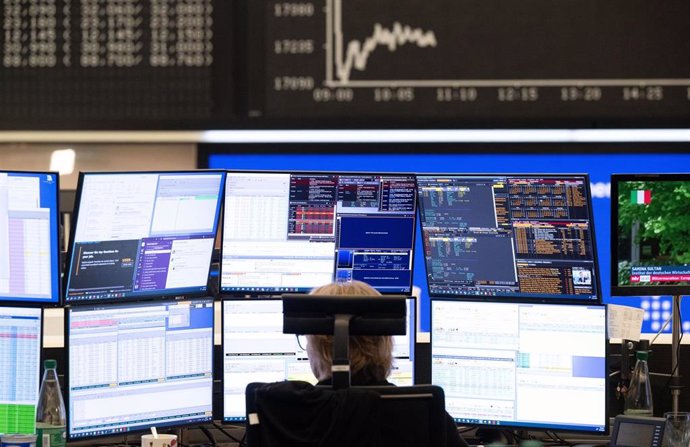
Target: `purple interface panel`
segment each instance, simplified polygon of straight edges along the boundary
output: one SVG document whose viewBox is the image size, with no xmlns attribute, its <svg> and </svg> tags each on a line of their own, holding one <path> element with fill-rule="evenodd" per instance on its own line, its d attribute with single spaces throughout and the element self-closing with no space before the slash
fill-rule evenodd
<svg viewBox="0 0 690 447">
<path fill-rule="evenodd" d="M 134 287 L 134 291 L 160 290 L 164 290 L 166 284 L 173 242 L 177 239 L 187 239 L 185 238 L 162 237 L 160 238 L 148 238 L 142 239 L 139 249 Z"/>
</svg>

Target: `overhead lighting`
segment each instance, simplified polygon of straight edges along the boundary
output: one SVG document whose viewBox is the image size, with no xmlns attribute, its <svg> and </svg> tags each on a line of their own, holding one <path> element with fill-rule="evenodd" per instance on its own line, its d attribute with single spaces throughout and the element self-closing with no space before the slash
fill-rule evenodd
<svg viewBox="0 0 690 447">
<path fill-rule="evenodd" d="M 218 130 L 201 132 L 200 142 L 213 143 L 602 143 L 621 142 L 628 143 L 651 142 L 690 142 L 690 129 L 537 129 L 531 130 L 523 129 L 499 129 L 487 130 L 469 129 L 465 130 L 443 129 L 433 130 L 425 129 L 384 130 L 232 130 L 224 131 Z"/>
<path fill-rule="evenodd" d="M 69 175 L 74 172 L 75 164 L 76 152 L 72 149 L 65 149 L 61 150 L 54 150 L 51 155 L 50 166 L 50 171 L 58 171 L 60 175 Z"/>
</svg>

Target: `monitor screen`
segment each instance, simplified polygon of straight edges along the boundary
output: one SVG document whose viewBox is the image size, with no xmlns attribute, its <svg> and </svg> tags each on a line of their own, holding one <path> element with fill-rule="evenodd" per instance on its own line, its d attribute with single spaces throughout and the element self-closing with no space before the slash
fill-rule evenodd
<svg viewBox="0 0 690 447">
<path fill-rule="evenodd" d="M 38 399 L 41 367 L 40 362 L 42 334 L 42 310 L 29 308 L 0 307 L 0 416 L 0 434 L 35 434 L 36 407 Z"/>
<path fill-rule="evenodd" d="M 382 293 L 411 293 L 413 256 L 415 233 L 416 181 L 411 174 L 376 174 L 245 172 L 229 172 L 227 176 L 222 250 L 221 291 L 227 295 L 260 294 L 276 294 L 286 292 L 304 292 L 333 281 L 359 280 L 368 283 Z"/>
<path fill-rule="evenodd" d="M 213 357 L 213 327 L 214 315 L 213 300 L 208 297 L 186 301 L 163 301 L 74 307 L 67 310 L 68 400 L 68 435 L 70 439 L 97 436 L 103 436 L 156 427 L 174 426 L 212 421 Z"/>
<path fill-rule="evenodd" d="M 202 295 L 207 293 L 208 278 L 218 222 L 224 176 L 224 172 L 198 171 L 199 172 L 131 173 L 90 173 L 81 175 L 78 193 L 75 230 L 73 234 L 66 294 L 66 302 L 133 299 L 171 295 Z"/>
<path fill-rule="evenodd" d="M 478 298 L 495 296 L 541 300 L 600 301 L 598 270 L 596 260 L 589 180 L 586 175 L 419 175 L 418 180 L 421 223 L 430 297 Z"/>
<path fill-rule="evenodd" d="M 510 303 L 447 300 L 432 300 L 432 383 L 444 387 L 447 411 L 458 423 L 482 425 L 597 432 L 605 432 L 607 427 L 606 311 L 604 306 Z"/>
<path fill-rule="evenodd" d="M 612 295 L 690 295 L 690 174 L 641 174 L 637 175 L 615 175 L 611 177 L 612 217 Z"/>
<path fill-rule="evenodd" d="M 246 420 L 245 403 L 245 389 L 250 382 L 273 382 L 285 380 L 300 380 L 312 383 L 317 382 L 310 367 L 306 352 L 306 337 L 283 333 L 283 323 L 282 300 L 227 300 L 223 302 L 223 358 L 224 422 L 237 422 Z M 394 336 L 393 368 L 388 379 L 391 383 L 401 386 L 412 385 L 414 380 L 414 352 L 416 320 L 415 298 L 408 298 L 408 328 L 406 336 Z"/>
<path fill-rule="evenodd" d="M 19 172 L 0 171 L 0 301 L 48 303 L 57 304 L 60 299 L 60 288 L 58 195 L 59 189 L 57 173 Z"/>
</svg>

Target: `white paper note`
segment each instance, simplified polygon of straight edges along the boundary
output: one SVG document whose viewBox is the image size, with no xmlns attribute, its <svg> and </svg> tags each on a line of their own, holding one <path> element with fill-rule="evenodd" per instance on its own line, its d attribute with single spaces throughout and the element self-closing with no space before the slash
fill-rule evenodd
<svg viewBox="0 0 690 447">
<path fill-rule="evenodd" d="M 640 340 L 641 330 L 644 314 L 644 309 L 618 305 L 610 304 L 607 305 L 608 311 L 608 334 L 609 338 L 616 338 L 639 341 Z"/>
</svg>

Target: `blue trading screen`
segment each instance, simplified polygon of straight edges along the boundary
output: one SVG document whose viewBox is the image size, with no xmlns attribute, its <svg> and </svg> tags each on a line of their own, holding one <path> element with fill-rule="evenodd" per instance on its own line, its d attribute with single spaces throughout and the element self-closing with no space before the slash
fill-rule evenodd
<svg viewBox="0 0 690 447">
<path fill-rule="evenodd" d="M 360 280 L 368 283 L 383 293 L 407 293 L 411 292 L 413 250 L 415 241 L 416 185 L 414 175 L 398 175 L 323 173 L 229 172 L 227 176 L 222 250 L 221 291 L 231 294 L 266 294 L 284 292 L 303 292 L 335 280 L 341 281 Z"/>
<path fill-rule="evenodd" d="M 212 298 L 183 301 L 153 301 L 149 302 L 75 307 L 67 310 L 68 391 L 68 434 L 71 439 L 115 434 L 151 428 L 205 422 L 212 420 L 214 306 Z"/>
<path fill-rule="evenodd" d="M 273 153 L 258 153 L 254 146 L 233 146 L 220 145 L 208 146 L 213 152 L 208 157 L 208 168 L 247 169 L 327 170 L 335 166 L 352 166 L 359 170 L 426 173 L 455 171 L 474 172 L 545 172 L 586 172 L 590 176 L 599 260 L 602 291 L 604 302 L 641 307 L 645 310 L 643 333 L 654 333 L 658 332 L 671 312 L 671 298 L 667 296 L 613 298 L 610 294 L 610 276 L 608 267 L 610 263 L 610 177 L 612 173 L 662 173 L 677 172 L 679 166 L 690 166 L 690 153 L 664 153 L 664 145 L 651 145 L 648 154 L 630 151 L 623 153 L 606 153 L 611 150 L 606 144 L 575 145 L 565 153 L 558 153 L 545 146 L 543 153 L 492 153 L 491 151 L 505 150 L 505 145 L 484 145 L 482 153 L 437 153 L 434 145 L 426 145 L 415 153 L 384 153 L 373 150 L 367 153 L 357 152 L 360 146 L 353 144 L 351 153 L 347 153 L 345 148 L 339 148 L 340 153 L 332 153 L 332 146 L 324 144 L 319 152 L 309 153 L 293 153 L 281 148 Z M 425 269 L 420 267 L 424 262 L 421 238 L 417 238 L 413 284 L 420 289 L 421 305 L 420 322 L 422 331 L 429 331 L 430 325 L 428 295 Z M 690 299 L 682 304 L 683 324 L 684 331 L 690 331 Z M 671 329 L 669 324 L 664 332 L 669 334 Z M 463 145 L 458 145 L 457 150 L 465 150 Z M 522 145 L 519 151 L 528 150 Z"/>
<path fill-rule="evenodd" d="M 81 178 L 76 226 L 71 254 L 66 296 L 66 302 L 136 298 L 178 294 L 201 294 L 206 293 L 211 260 L 219 217 L 224 176 L 222 172 L 132 173 L 86 174 Z"/>
<path fill-rule="evenodd" d="M 53 173 L 37 173 L 0 171 L 0 301 L 51 303 L 58 303 L 60 297 L 59 276 L 58 197 L 58 176 Z"/>
<path fill-rule="evenodd" d="M 549 299 L 599 300 L 590 202 L 589 185 L 586 176 L 420 175 L 418 179 L 421 223 L 430 296 L 480 297 L 491 296 Z"/>
</svg>

